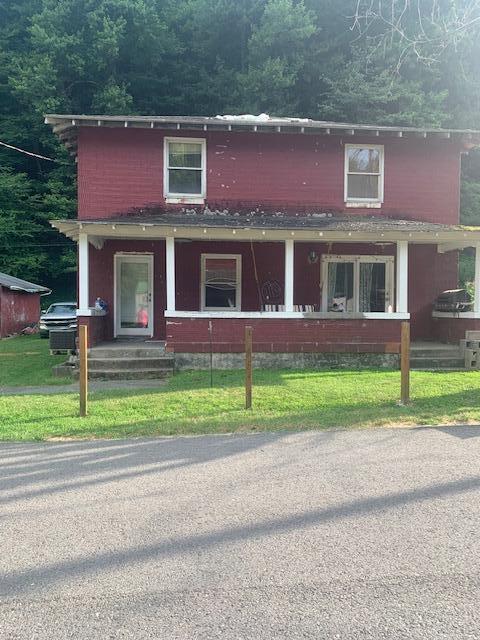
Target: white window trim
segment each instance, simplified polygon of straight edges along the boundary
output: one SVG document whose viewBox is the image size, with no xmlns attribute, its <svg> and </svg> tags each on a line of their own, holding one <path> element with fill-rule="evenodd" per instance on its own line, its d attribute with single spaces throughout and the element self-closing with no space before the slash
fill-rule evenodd
<svg viewBox="0 0 480 640">
<path fill-rule="evenodd" d="M 182 203 L 203 204 L 206 194 L 206 178 L 207 174 L 206 167 L 206 138 L 166 137 L 164 137 L 164 170 L 163 174 L 164 186 L 164 197 L 168 203 Z M 169 144 L 176 142 L 192 143 L 201 145 L 201 160 L 202 164 L 201 168 L 192 168 L 201 172 L 201 193 L 194 194 L 170 192 L 169 187 Z"/>
<path fill-rule="evenodd" d="M 378 208 L 384 200 L 384 146 L 371 144 L 345 144 L 344 161 L 344 200 L 348 207 L 371 207 Z M 349 149 L 364 149 L 377 149 L 379 152 L 379 174 L 373 174 L 361 172 L 349 172 L 349 160 L 348 153 Z M 379 191 L 378 198 L 356 198 L 348 196 L 348 178 L 349 174 L 356 175 L 379 175 Z"/>
<path fill-rule="evenodd" d="M 373 312 L 360 312 L 359 309 L 360 263 L 384 263 L 386 266 L 385 279 L 386 291 L 385 314 L 390 315 L 394 312 L 395 305 L 394 290 L 394 256 L 364 255 L 324 255 L 322 258 L 321 270 L 322 312 L 328 312 L 328 265 L 331 263 L 345 263 L 354 262 L 353 303 L 353 311 L 349 313 L 375 313 Z M 348 312 L 335 312 L 340 316 L 348 316 Z M 391 311 L 387 310 L 390 306 Z M 378 314 L 383 312 L 375 312 Z"/>
<path fill-rule="evenodd" d="M 241 311 L 241 292 L 242 288 L 241 277 L 241 254 L 225 254 L 203 253 L 201 256 L 201 311 Z M 205 302 L 205 284 L 206 260 L 209 259 L 235 259 L 236 263 L 236 307 L 206 307 Z"/>
</svg>

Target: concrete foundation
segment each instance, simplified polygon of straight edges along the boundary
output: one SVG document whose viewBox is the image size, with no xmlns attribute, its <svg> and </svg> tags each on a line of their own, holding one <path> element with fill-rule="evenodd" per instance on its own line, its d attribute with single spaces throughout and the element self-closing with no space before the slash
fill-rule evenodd
<svg viewBox="0 0 480 640">
<path fill-rule="evenodd" d="M 372 368 L 399 369 L 399 354 L 371 353 L 253 353 L 253 364 L 255 368 L 274 369 L 325 369 L 334 368 L 341 369 Z M 175 353 L 174 357 L 175 361 L 175 370 L 210 369 L 210 354 L 204 353 Z M 214 369 L 239 369 L 244 367 L 244 353 L 212 353 L 212 365 Z"/>
</svg>

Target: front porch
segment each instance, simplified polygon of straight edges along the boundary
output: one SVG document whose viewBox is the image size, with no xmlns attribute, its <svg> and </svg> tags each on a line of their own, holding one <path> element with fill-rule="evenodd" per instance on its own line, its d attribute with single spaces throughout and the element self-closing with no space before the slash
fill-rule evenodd
<svg viewBox="0 0 480 640">
<path fill-rule="evenodd" d="M 480 295 L 476 296 L 473 311 L 457 316 L 432 313 L 434 300 L 442 291 L 457 287 L 457 249 L 480 244 L 480 233 L 458 227 L 352 216 L 352 221 L 330 217 L 284 220 L 269 229 L 252 219 L 248 228 L 244 221 L 215 218 L 213 227 L 208 216 L 197 215 L 194 223 L 179 215 L 148 222 L 129 218 L 71 223 L 69 233 L 60 222 L 57 226 L 79 242 L 79 322 L 89 324 L 92 343 L 126 335 L 140 335 L 166 341 L 166 351 L 176 354 L 242 354 L 245 326 L 253 326 L 254 351 L 266 354 L 304 354 L 371 354 L 371 358 L 390 364 L 396 360 L 402 320 L 411 320 L 412 339 L 459 342 L 466 329 L 480 328 Z M 106 315 L 94 309 L 97 297 L 109 304 Z M 479 292 L 480 264 L 477 258 L 475 282 Z M 276 224 L 271 215 L 268 224 Z"/>
</svg>

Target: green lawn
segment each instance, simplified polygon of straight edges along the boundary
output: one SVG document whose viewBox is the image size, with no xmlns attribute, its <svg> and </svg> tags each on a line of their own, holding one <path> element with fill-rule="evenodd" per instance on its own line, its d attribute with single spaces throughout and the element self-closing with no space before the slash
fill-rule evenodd
<svg viewBox="0 0 480 640">
<path fill-rule="evenodd" d="M 442 424 L 458 422 L 480 422 L 480 372 L 412 373 L 412 404 L 407 407 L 397 406 L 400 378 L 398 371 L 255 371 L 254 376 L 254 406 L 251 412 L 243 408 L 244 393 L 242 371 L 214 372 L 214 388 L 209 388 L 209 374 L 205 372 L 191 372 L 178 374 L 157 390 L 118 390 L 91 394 L 89 417 L 82 419 L 78 417 L 78 395 L 70 394 L 47 396 L 0 396 L 0 439 L 32 440 L 59 437 L 112 437 L 215 433 L 287 429 L 320 429 L 332 427 L 367 427 L 383 425 Z"/>
<path fill-rule="evenodd" d="M 64 378 L 55 378 L 52 374 L 52 367 L 66 360 L 66 356 L 50 356 L 48 339 L 41 339 L 37 334 L 29 336 L 19 336 L 0 340 L 0 386 L 20 386 L 62 384 L 72 382 Z"/>
</svg>

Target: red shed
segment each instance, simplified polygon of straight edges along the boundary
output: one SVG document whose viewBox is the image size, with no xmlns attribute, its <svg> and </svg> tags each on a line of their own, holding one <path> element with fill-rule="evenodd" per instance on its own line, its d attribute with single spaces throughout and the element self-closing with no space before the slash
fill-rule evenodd
<svg viewBox="0 0 480 640">
<path fill-rule="evenodd" d="M 21 331 L 30 325 L 38 322 L 40 314 L 40 296 L 45 295 L 50 293 L 50 289 L 0 272 L 0 338 L 2 338 Z"/>
</svg>

